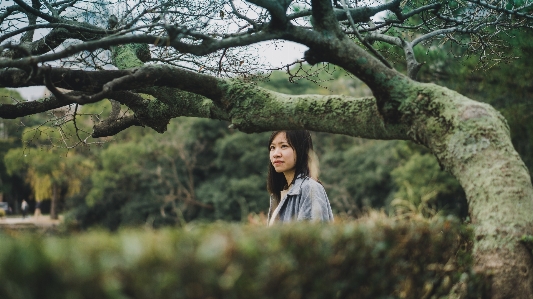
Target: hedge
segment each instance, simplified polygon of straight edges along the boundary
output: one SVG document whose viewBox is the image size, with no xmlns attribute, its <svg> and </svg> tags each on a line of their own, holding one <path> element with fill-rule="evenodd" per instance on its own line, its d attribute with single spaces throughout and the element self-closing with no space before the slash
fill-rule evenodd
<svg viewBox="0 0 533 299">
<path fill-rule="evenodd" d="M 121 230 L 115 233 L 96 231 L 68 236 L 45 236 L 37 234 L 0 233 L 0 298 L 11 299 L 40 298 L 280 298 L 445 298 L 450 293 L 475 298 L 482 288 L 480 280 L 470 273 L 471 261 L 470 253 L 471 231 L 452 219 L 439 219 L 429 221 L 400 221 L 386 220 L 329 224 L 296 223 L 268 228 L 257 226 L 221 223 L 189 225 L 181 229 L 148 230 L 134 229 Z"/>
</svg>

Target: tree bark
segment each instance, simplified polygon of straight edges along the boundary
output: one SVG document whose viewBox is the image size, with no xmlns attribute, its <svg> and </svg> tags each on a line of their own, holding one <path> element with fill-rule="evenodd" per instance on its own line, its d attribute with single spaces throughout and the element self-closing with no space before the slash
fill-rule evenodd
<svg viewBox="0 0 533 299">
<path fill-rule="evenodd" d="M 409 133 L 412 140 L 424 144 L 434 153 L 442 167 L 456 177 L 465 191 L 469 206 L 469 212 L 475 231 L 474 253 L 475 263 L 474 271 L 488 274 L 491 278 L 491 289 L 490 298 L 533 298 L 533 262 L 531 252 L 519 241 L 522 236 L 533 234 L 533 190 L 528 170 L 512 146 L 509 129 L 505 120 L 500 113 L 489 105 L 470 100 L 457 93 L 442 87 L 430 84 L 415 84 L 418 91 L 407 101 L 402 104 L 400 111 L 404 118 L 410 118 L 411 128 Z"/>
</svg>

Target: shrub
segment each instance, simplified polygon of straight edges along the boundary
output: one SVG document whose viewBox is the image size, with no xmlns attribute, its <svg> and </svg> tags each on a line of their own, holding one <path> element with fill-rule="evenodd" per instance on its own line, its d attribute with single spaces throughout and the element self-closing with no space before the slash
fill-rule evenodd
<svg viewBox="0 0 533 299">
<path fill-rule="evenodd" d="M 430 221 L 395 222 L 391 220 L 370 221 L 365 223 L 350 222 L 327 225 L 299 223 L 268 228 L 255 226 L 220 223 L 205 225 L 189 225 L 183 229 L 141 230 L 122 230 L 116 233 L 97 231 L 66 237 L 44 237 L 34 234 L 0 235 L 0 298 L 415 298 L 435 298 L 446 296 L 455 283 L 462 280 L 462 292 L 472 292 L 478 288 L 470 273 L 470 231 L 453 220 L 438 219 Z"/>
</svg>

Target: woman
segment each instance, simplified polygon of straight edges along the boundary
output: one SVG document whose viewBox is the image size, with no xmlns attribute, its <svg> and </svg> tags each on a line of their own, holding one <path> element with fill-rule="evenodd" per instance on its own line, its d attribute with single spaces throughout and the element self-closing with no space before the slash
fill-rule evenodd
<svg viewBox="0 0 533 299">
<path fill-rule="evenodd" d="M 318 181 L 318 168 L 316 162 L 316 157 L 313 150 L 312 140 L 309 132 L 305 130 L 295 131 L 277 131 L 272 134 L 269 141 L 270 157 L 270 162 L 268 175 L 267 188 L 270 194 L 270 207 L 268 217 L 268 226 L 280 222 L 288 222 L 296 220 L 332 221 L 333 216 L 329 201 L 324 188 Z"/>
</svg>

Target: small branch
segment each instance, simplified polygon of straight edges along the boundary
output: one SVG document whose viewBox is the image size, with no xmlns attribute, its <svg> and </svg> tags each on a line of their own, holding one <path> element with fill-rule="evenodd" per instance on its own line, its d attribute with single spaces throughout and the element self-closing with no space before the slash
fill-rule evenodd
<svg viewBox="0 0 533 299">
<path fill-rule="evenodd" d="M 20 39 L 20 44 L 31 43 L 33 40 L 34 34 L 34 30 L 31 30 L 26 32 L 22 35 Z M 28 24 L 29 26 L 36 25 L 37 20 L 37 16 L 33 14 L 29 13 L 25 13 L 28 19 Z M 32 1 L 32 7 L 37 10 L 39 10 L 41 6 L 40 2 L 38 1 Z"/>
<path fill-rule="evenodd" d="M 353 20 L 348 10 L 347 11 L 348 8 L 345 2 L 345 0 L 341 0 L 341 2 L 343 6 L 346 10 L 346 14 L 349 21 L 356 36 L 363 45 L 368 49 L 385 65 L 391 69 L 393 69 L 392 65 L 376 50 L 365 40 L 362 37 L 359 33 Z"/>
<path fill-rule="evenodd" d="M 247 1 L 265 9 L 269 12 L 272 17 L 272 21 L 271 22 L 277 25 L 284 26 L 288 21 L 287 17 L 286 12 L 291 0 L 279 0 L 275 1 L 271 0 L 247 0 Z"/>
<path fill-rule="evenodd" d="M 452 27 L 446 29 L 436 30 L 429 33 L 421 36 L 413 40 L 411 43 L 413 47 L 422 42 L 431 38 L 435 36 L 446 34 L 454 32 L 469 33 L 474 33 L 474 31 L 460 29 L 456 27 Z"/>
<path fill-rule="evenodd" d="M 119 117 L 121 109 L 121 106 L 119 102 L 115 100 L 109 99 L 112 109 L 108 118 L 109 119 L 116 119 Z"/>
<path fill-rule="evenodd" d="M 402 43 L 404 52 L 406 58 L 407 66 L 407 73 L 410 79 L 416 80 L 417 78 L 418 73 L 423 64 L 418 62 L 414 53 L 413 44 L 408 42 L 402 39 Z"/>
<path fill-rule="evenodd" d="M 37 101 L 23 102 L 15 104 L 0 104 L 0 118 L 7 119 L 14 119 L 25 116 L 44 112 L 66 106 L 73 103 L 54 97 L 49 97 Z"/>
<path fill-rule="evenodd" d="M 58 14 L 60 14 L 65 11 L 68 7 L 71 7 L 79 1 L 80 0 L 72 0 L 70 1 L 62 1 L 54 3 L 53 5 L 58 6 L 58 5 L 62 5 L 58 10 L 57 8 Z"/>
<path fill-rule="evenodd" d="M 392 11 L 400 4 L 400 0 L 396 0 L 380 5 L 371 7 L 367 6 L 352 8 L 348 9 L 349 13 L 355 22 L 364 22 L 368 21 L 371 17 L 381 12 L 388 10 Z M 343 21 L 348 19 L 347 17 L 346 10 L 344 9 L 333 8 L 333 12 L 338 22 L 339 21 Z M 288 15 L 288 19 L 291 20 L 312 15 L 312 10 L 304 10 Z"/>
<path fill-rule="evenodd" d="M 4 13 L 2 14 L 0 14 L 0 24 L 2 24 L 4 22 L 5 18 L 9 17 L 9 16 L 15 12 L 22 12 L 22 10 L 20 6 L 16 5 L 12 5 L 12 6 L 7 7 Z"/>
<path fill-rule="evenodd" d="M 112 92 L 114 88 L 126 83 L 130 82 L 135 79 L 132 73 L 122 77 L 114 79 L 111 81 L 103 85 L 102 91 L 93 95 L 70 96 L 61 92 L 55 87 L 50 78 L 50 70 L 44 72 L 44 81 L 47 88 L 59 99 L 79 104 L 83 104 L 94 103 L 99 101 L 109 96 Z"/>
<path fill-rule="evenodd" d="M 222 70 L 222 61 L 228 49 L 226 48 L 225 48 L 222 53 L 218 63 L 218 74 L 220 77 Z"/>
<path fill-rule="evenodd" d="M 143 34 L 113 37 L 69 46 L 63 50 L 54 53 L 16 60 L 6 59 L 0 59 L 0 68 L 13 67 L 20 68 L 24 68 L 31 62 L 41 63 L 61 59 L 83 51 L 93 51 L 98 49 L 132 43 L 149 44 L 153 44 L 157 46 L 172 46 L 177 50 L 186 53 L 190 53 L 199 56 L 206 55 L 217 51 L 221 49 L 234 47 L 245 46 L 264 41 L 281 38 L 285 32 L 275 32 L 270 31 L 266 32 L 260 32 L 240 37 L 233 37 L 220 40 L 215 40 L 211 39 L 200 44 L 189 44 L 164 37 Z"/>
<path fill-rule="evenodd" d="M 234 5 L 234 1 L 232 0 L 230 0 L 230 4 L 232 8 L 234 14 L 239 18 L 246 21 L 247 22 L 255 29 L 257 29 L 259 25 L 253 20 L 240 13 Z"/>
<path fill-rule="evenodd" d="M 44 77 L 44 81 L 45 85 L 52 94 L 58 99 L 64 102 L 67 102 L 81 104 L 93 103 L 99 101 L 104 98 L 105 95 L 102 95 L 102 93 L 92 96 L 80 95 L 82 96 L 73 96 L 68 94 L 64 94 L 55 87 L 50 78 L 50 72 L 45 72 Z"/>
<path fill-rule="evenodd" d="M 50 4 L 47 0 L 41 0 L 39 1 L 43 2 L 47 9 L 51 12 L 53 17 L 59 18 L 59 14 L 57 10 L 51 5 Z M 36 9 L 38 9 L 37 7 Z"/>
<path fill-rule="evenodd" d="M 442 7 L 442 3 L 433 3 L 435 4 L 431 4 L 424 6 L 422 6 L 409 12 L 405 14 L 402 13 L 401 16 L 401 20 L 403 20 L 407 19 L 411 17 L 419 14 L 426 11 L 432 10 L 436 12 Z"/>
<path fill-rule="evenodd" d="M 12 0 L 27 12 L 37 16 L 51 23 L 58 23 L 62 22 L 62 19 L 52 16 L 46 14 L 28 5 L 22 0 Z"/>
<path fill-rule="evenodd" d="M 375 41 L 379 41 L 384 42 L 400 47 L 402 47 L 402 41 L 403 40 L 398 37 L 391 36 L 383 34 L 375 33 L 371 33 L 365 37 L 365 40 L 374 42 Z"/>
<path fill-rule="evenodd" d="M 380 41 L 388 43 L 402 48 L 404 52 L 406 58 L 407 70 L 408 75 L 411 79 L 416 80 L 417 75 L 419 71 L 423 64 L 417 62 L 414 52 L 413 47 L 414 47 L 413 42 L 410 43 L 405 40 L 398 37 L 395 37 L 382 34 L 373 33 L 366 37 L 373 41 Z"/>
<path fill-rule="evenodd" d="M 139 1 L 124 13 L 122 18 L 119 20 L 117 25 L 124 24 L 125 22 L 125 18 L 131 14 L 135 9 L 143 3 L 145 2 L 143 1 Z M 137 20 L 147 12 L 147 10 L 142 11 L 138 17 L 133 20 L 129 24 L 134 25 Z"/>
<path fill-rule="evenodd" d="M 74 114 L 73 112 L 72 119 L 75 130 L 75 134 L 79 141 L 82 143 L 85 142 L 80 138 L 79 133 L 80 129 L 78 128 L 76 120 L 78 108 L 78 104 L 76 104 L 75 107 Z"/>
<path fill-rule="evenodd" d="M 525 13 L 521 13 L 516 10 L 521 10 L 533 6 L 533 3 L 528 5 L 523 6 L 517 9 L 511 10 L 509 10 L 502 8 L 489 4 L 486 2 L 478 0 L 467 0 L 467 1 L 478 5 L 485 8 L 510 15 L 515 15 L 521 17 L 523 17 L 529 19 L 533 19 L 533 15 L 530 15 Z"/>
</svg>

